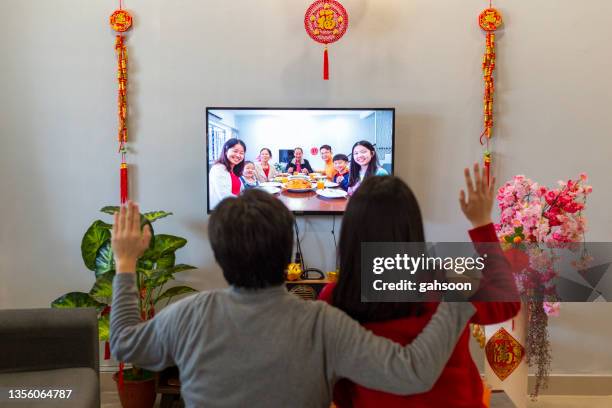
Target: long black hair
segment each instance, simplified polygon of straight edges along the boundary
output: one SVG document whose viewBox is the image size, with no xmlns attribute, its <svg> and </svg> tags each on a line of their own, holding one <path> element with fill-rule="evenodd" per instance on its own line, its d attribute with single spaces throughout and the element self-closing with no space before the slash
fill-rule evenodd
<svg viewBox="0 0 612 408">
<path fill-rule="evenodd" d="M 227 156 L 227 151 L 235 146 L 235 145 L 240 144 L 243 148 L 246 156 L 246 144 L 242 140 L 235 138 L 230 138 L 224 143 L 222 151 L 218 159 L 215 163 L 219 163 L 224 165 L 229 173 L 233 170 L 231 168 L 231 164 Z M 244 159 L 240 163 L 234 166 L 233 173 L 238 176 L 241 176 L 242 174 L 245 162 Z"/>
<path fill-rule="evenodd" d="M 352 197 L 348 204 L 343 218 L 338 249 L 339 263 L 339 278 L 332 296 L 332 304 L 343 310 L 353 318 L 361 323 L 387 320 L 410 316 L 420 315 L 424 309 L 422 303 L 361 302 L 361 242 L 424 242 L 425 238 L 421 212 L 415 196 L 408 186 L 398 178 L 393 176 L 369 177 Z"/>
<path fill-rule="evenodd" d="M 368 165 L 366 172 L 364 176 L 364 180 L 370 176 L 375 175 L 376 171 L 380 166 L 378 160 L 378 156 L 376 153 L 375 147 L 368 141 L 362 140 L 355 143 L 352 148 L 351 151 L 350 172 L 348 186 L 353 186 L 360 181 L 360 176 L 361 166 L 355 161 L 354 156 L 354 150 L 358 145 L 367 148 L 372 154 L 372 158 Z"/>
</svg>

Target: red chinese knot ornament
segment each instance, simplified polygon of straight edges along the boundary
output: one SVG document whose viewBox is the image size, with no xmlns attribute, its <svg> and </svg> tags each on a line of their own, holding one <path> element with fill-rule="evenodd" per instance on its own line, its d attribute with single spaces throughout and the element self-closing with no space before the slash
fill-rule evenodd
<svg viewBox="0 0 612 408">
<path fill-rule="evenodd" d="M 489 339 L 486 345 L 485 350 L 487 360 L 493 371 L 501 381 L 504 381 L 520 364 L 525 354 L 525 349 L 515 338 L 502 327 Z"/>
<path fill-rule="evenodd" d="M 497 9 L 493 8 L 488 8 L 483 11 L 479 16 L 478 20 L 481 28 L 486 31 L 494 31 L 501 26 L 503 21 L 501 13 Z"/>
<path fill-rule="evenodd" d="M 117 32 L 124 32 L 131 28 L 132 24 L 132 18 L 130 14 L 125 10 L 120 9 L 113 12 L 109 19 L 110 24 L 112 29 Z"/>
<path fill-rule="evenodd" d="M 325 45 L 324 54 L 323 80 L 329 80 L 329 59 L 327 45 L 337 41 L 346 33 L 348 27 L 349 19 L 348 13 L 342 5 L 338 1 L 332 0 L 327 1 L 323 0 L 318 0 L 311 4 L 305 14 L 304 22 L 305 28 L 309 36 L 315 41 Z"/>
</svg>

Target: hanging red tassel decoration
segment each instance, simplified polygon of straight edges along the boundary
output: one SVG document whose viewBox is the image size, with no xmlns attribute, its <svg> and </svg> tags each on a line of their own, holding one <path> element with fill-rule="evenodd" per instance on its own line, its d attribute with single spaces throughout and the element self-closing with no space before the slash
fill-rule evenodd
<svg viewBox="0 0 612 408">
<path fill-rule="evenodd" d="M 109 360 L 111 356 L 109 343 L 107 339 L 104 346 L 105 348 L 104 354 L 104 358 L 105 360 Z M 107 316 L 109 314 L 111 310 L 111 306 L 107 306 L 102 310 L 101 315 L 101 317 Z"/>
<path fill-rule="evenodd" d="M 323 79 L 325 80 L 329 80 L 329 61 L 327 45 L 324 50 L 324 58 L 323 75 Z"/>
<path fill-rule="evenodd" d="M 115 44 L 115 49 L 117 60 L 118 101 L 118 134 L 119 152 L 121 155 L 120 178 L 120 201 L 122 205 L 128 201 L 128 166 L 126 162 L 126 156 L 127 152 L 126 145 L 128 141 L 127 120 L 127 107 L 128 57 L 122 33 L 128 30 L 132 25 L 132 17 L 127 11 L 122 9 L 122 4 L 120 0 L 119 9 L 114 11 L 110 17 L 109 22 L 113 30 L 117 32 Z"/>
<path fill-rule="evenodd" d="M 122 1 L 119 1 L 119 9 L 114 11 L 109 18 L 109 22 L 112 29 L 117 32 L 115 44 L 115 49 L 117 61 L 118 101 L 118 132 L 119 152 L 121 155 L 120 178 L 120 200 L 123 205 L 128 199 L 128 169 L 126 161 L 126 156 L 127 152 L 126 145 L 128 141 L 127 124 L 127 79 L 128 60 L 127 51 L 122 33 L 130 29 L 132 25 L 132 17 L 127 11 L 122 9 Z M 124 388 L 124 362 L 119 362 L 118 387 L 120 391 Z M 110 349 L 108 355 L 110 356 Z"/>
<path fill-rule="evenodd" d="M 502 25 L 502 14 L 496 9 L 492 8 L 490 3 L 488 8 L 483 11 L 479 16 L 478 21 L 479 25 L 486 33 L 486 47 L 482 62 L 482 68 L 484 80 L 483 115 L 483 132 L 481 133 L 480 140 L 481 145 L 486 145 L 486 149 L 483 158 L 484 165 L 487 176 L 487 180 L 490 181 L 491 161 L 491 153 L 489 148 L 490 140 L 493 134 L 494 100 L 494 79 L 493 75 L 495 70 L 495 36 L 494 32 Z"/>
<path fill-rule="evenodd" d="M 121 163 L 120 174 L 120 200 L 121 204 L 125 204 L 127 202 L 128 198 L 128 169 L 127 165 L 124 161 Z"/>
<path fill-rule="evenodd" d="M 487 185 L 490 185 L 491 179 L 490 180 L 491 166 L 491 154 L 488 150 L 486 151 L 485 151 L 483 160 L 487 183 Z"/>
<path fill-rule="evenodd" d="M 329 80 L 329 57 L 327 45 L 337 41 L 346 33 L 349 21 L 348 14 L 343 6 L 338 1 L 332 0 L 318 0 L 311 4 L 305 14 L 304 22 L 305 28 L 309 36 L 315 41 L 325 45 L 324 53 L 323 76 L 323 80 Z"/>
<path fill-rule="evenodd" d="M 118 380 L 117 382 L 119 391 L 122 391 L 124 386 L 124 363 L 120 361 L 119 366 L 118 376 Z"/>
</svg>

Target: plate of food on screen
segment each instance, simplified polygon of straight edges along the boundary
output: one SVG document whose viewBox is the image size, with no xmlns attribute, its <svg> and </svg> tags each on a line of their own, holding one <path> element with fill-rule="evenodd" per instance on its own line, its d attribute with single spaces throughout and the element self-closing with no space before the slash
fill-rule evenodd
<svg viewBox="0 0 612 408">
<path fill-rule="evenodd" d="M 327 188 L 335 188 L 339 186 L 339 184 L 338 183 L 327 180 L 324 183 L 324 187 Z"/>
<path fill-rule="evenodd" d="M 293 178 L 283 185 L 285 189 L 290 192 L 308 192 L 312 191 L 312 190 L 317 187 L 313 187 L 312 183 L 307 179 L 299 178 Z"/>
<path fill-rule="evenodd" d="M 280 192 L 282 188 L 275 186 L 259 185 L 261 186 L 255 187 L 260 190 L 261 190 L 270 194 L 276 194 Z"/>
<path fill-rule="evenodd" d="M 272 181 L 268 182 L 263 182 L 259 184 L 262 187 L 275 187 L 282 188 L 283 184 L 282 181 Z"/>
<path fill-rule="evenodd" d="M 347 192 L 341 189 L 336 189 L 324 188 L 326 189 L 322 189 L 315 191 L 317 192 L 315 193 L 321 197 L 331 199 L 342 199 L 347 197 Z"/>
</svg>

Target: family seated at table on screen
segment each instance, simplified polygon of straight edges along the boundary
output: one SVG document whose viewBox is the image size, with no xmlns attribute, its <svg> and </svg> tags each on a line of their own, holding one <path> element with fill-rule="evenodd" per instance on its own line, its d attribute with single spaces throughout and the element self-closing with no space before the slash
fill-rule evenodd
<svg viewBox="0 0 612 408">
<path fill-rule="evenodd" d="M 260 150 L 257 162 L 245 161 L 246 145 L 241 139 L 231 138 L 224 143 L 222 153 L 209 170 L 209 198 L 211 209 L 226 197 L 237 196 L 244 190 L 259 187 L 261 183 L 273 181 L 280 173 L 272 162 L 272 151 L 265 147 Z M 324 175 L 326 179 L 337 184 L 350 195 L 354 193 L 365 179 L 371 176 L 389 175 L 387 171 L 380 165 L 375 147 L 368 141 L 362 140 L 355 143 L 351 151 L 351 158 L 341 153 L 333 155 L 332 146 L 325 144 L 319 148 L 320 157 L 324 163 L 325 167 L 317 172 Z M 302 147 L 296 147 L 293 151 L 293 158 L 284 166 L 285 173 L 292 174 L 307 174 L 315 173 L 309 161 L 304 158 L 304 153 Z"/>
</svg>

